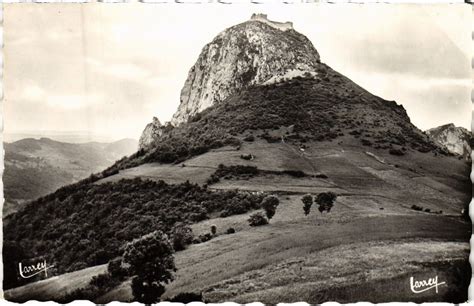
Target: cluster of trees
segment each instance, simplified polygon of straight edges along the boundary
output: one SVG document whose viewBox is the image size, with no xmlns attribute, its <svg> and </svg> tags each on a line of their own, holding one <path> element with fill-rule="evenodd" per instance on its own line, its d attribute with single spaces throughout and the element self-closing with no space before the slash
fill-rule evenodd
<svg viewBox="0 0 474 306">
<path fill-rule="evenodd" d="M 319 212 L 322 213 L 326 211 L 329 213 L 334 204 L 335 201 L 337 197 L 337 195 L 332 192 L 322 192 L 324 193 L 319 193 L 314 199 L 314 203 L 317 203 Z M 301 200 L 303 204 L 303 210 L 305 215 L 309 215 L 310 211 L 311 213 L 311 208 L 313 204 L 313 196 L 310 194 L 305 194 L 301 199 Z"/>
<path fill-rule="evenodd" d="M 264 198 L 261 204 L 261 206 L 265 213 L 265 216 L 260 212 L 255 213 L 250 216 L 248 220 L 249 225 L 252 226 L 259 226 L 268 224 L 271 219 L 272 219 L 276 212 L 276 210 L 279 204 L 279 198 L 273 195 L 269 195 Z"/>
<path fill-rule="evenodd" d="M 28 204 L 25 208 L 11 216 L 4 225 L 4 240 L 8 247 L 4 249 L 4 258 L 11 258 L 11 263 L 5 262 L 5 266 L 17 266 L 16 261 L 27 260 L 46 259 L 49 264 L 55 266 L 48 271 L 53 275 L 77 270 L 91 266 L 105 263 L 122 254 L 125 244 L 154 230 L 160 230 L 170 235 L 175 246 L 179 249 L 181 244 L 189 243 L 189 228 L 180 225 L 196 222 L 207 219 L 210 213 L 219 213 L 223 216 L 243 213 L 260 207 L 264 194 L 234 191 L 211 191 L 203 187 L 188 182 L 174 185 L 167 184 L 162 181 L 141 180 L 137 178 L 101 184 L 77 184 L 66 187 L 48 196 Z M 5 279 L 9 279 L 11 284 L 17 285 L 14 280 L 19 278 L 13 268 L 10 272 L 6 270 Z"/>
</svg>

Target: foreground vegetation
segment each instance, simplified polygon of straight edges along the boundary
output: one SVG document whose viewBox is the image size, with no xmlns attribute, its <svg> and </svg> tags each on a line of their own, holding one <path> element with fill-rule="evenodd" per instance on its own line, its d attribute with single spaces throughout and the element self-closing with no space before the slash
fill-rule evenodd
<svg viewBox="0 0 474 306">
<path fill-rule="evenodd" d="M 11 286 L 20 285 L 15 268 L 19 262 L 35 262 L 41 259 L 54 266 L 48 273 L 57 274 L 78 270 L 86 267 L 103 264 L 123 253 L 125 243 L 156 230 L 170 233 L 176 223 L 193 223 L 209 218 L 209 214 L 219 213 L 225 216 L 242 213 L 259 207 L 264 195 L 234 191 L 211 191 L 203 187 L 187 182 L 175 185 L 135 178 L 112 183 L 97 184 L 81 183 L 62 188 L 54 193 L 30 203 L 20 212 L 12 215 L 4 227 L 5 249 L 5 266 L 14 268 L 5 271 L 5 284 Z"/>
</svg>

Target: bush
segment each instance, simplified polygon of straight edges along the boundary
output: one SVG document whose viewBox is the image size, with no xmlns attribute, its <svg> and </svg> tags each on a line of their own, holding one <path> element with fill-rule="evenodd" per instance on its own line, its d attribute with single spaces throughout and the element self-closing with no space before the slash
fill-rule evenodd
<svg viewBox="0 0 474 306">
<path fill-rule="evenodd" d="M 250 226 L 260 226 L 268 224 L 268 221 L 262 213 L 254 213 L 249 217 L 248 222 Z"/>
<path fill-rule="evenodd" d="M 232 228 L 228 228 L 226 232 L 228 234 L 232 234 L 236 232 L 234 228 L 230 227 Z"/>
<path fill-rule="evenodd" d="M 253 142 L 255 139 L 254 135 L 250 135 L 246 136 L 243 140 L 249 142 Z"/>
<path fill-rule="evenodd" d="M 372 146 L 372 142 L 367 139 L 362 138 L 361 141 L 362 145 L 367 146 Z"/>
<path fill-rule="evenodd" d="M 405 153 L 402 151 L 398 149 L 390 149 L 389 152 L 389 154 L 397 156 L 403 156 Z"/>
<path fill-rule="evenodd" d="M 303 206 L 304 214 L 307 215 L 310 213 L 311 207 L 313 203 L 313 199 L 312 195 L 308 194 L 307 194 L 303 196 L 301 200 L 303 202 Z"/>
<path fill-rule="evenodd" d="M 246 160 L 253 160 L 254 158 L 255 157 L 251 154 L 244 154 L 240 155 L 240 158 Z"/>
<path fill-rule="evenodd" d="M 419 206 L 414 204 L 414 205 L 411 206 L 411 209 L 418 211 L 422 211 L 423 209 L 423 207 Z"/>
<path fill-rule="evenodd" d="M 110 274 L 108 273 L 103 273 L 105 274 L 100 274 L 93 277 L 90 282 L 90 285 L 94 286 L 100 289 L 107 289 L 112 280 L 112 278 Z"/>
<path fill-rule="evenodd" d="M 299 170 L 283 170 L 282 173 L 295 177 L 305 177 L 306 175 L 303 171 Z"/>
<path fill-rule="evenodd" d="M 279 198 L 273 195 L 268 195 L 270 196 L 265 197 L 261 205 L 265 212 L 268 219 L 269 220 L 275 215 L 277 206 L 279 205 Z"/>
<path fill-rule="evenodd" d="M 324 192 L 317 195 L 316 202 L 316 203 L 320 204 L 318 209 L 322 214 L 325 210 L 329 213 L 333 205 L 333 204 L 337 197 L 335 193 L 329 192 Z"/>
<path fill-rule="evenodd" d="M 202 293 L 187 292 L 182 292 L 184 293 L 179 293 L 169 300 L 170 302 L 181 303 L 188 304 L 186 303 L 197 302 L 204 302 L 203 298 Z"/>
<path fill-rule="evenodd" d="M 121 281 L 125 279 L 128 274 L 128 273 L 127 269 L 122 266 L 122 258 L 120 257 L 109 261 L 108 266 L 108 272 L 112 278 L 117 279 Z"/>
<path fill-rule="evenodd" d="M 207 233 L 203 235 L 199 235 L 199 238 L 200 242 L 206 242 L 212 239 L 212 235 L 209 233 Z"/>
<path fill-rule="evenodd" d="M 171 239 L 173 246 L 174 250 L 177 251 L 184 250 L 187 246 L 188 245 L 192 243 L 194 237 L 193 232 L 190 226 L 183 223 L 177 223 L 173 228 L 171 231 Z"/>
</svg>

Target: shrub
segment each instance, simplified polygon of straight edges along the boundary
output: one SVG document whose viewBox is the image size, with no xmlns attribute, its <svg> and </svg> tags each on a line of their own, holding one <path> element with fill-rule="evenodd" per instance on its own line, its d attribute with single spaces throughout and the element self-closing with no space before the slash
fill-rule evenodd
<svg viewBox="0 0 474 306">
<path fill-rule="evenodd" d="M 325 210 L 329 213 L 333 205 L 333 204 L 337 197 L 335 193 L 329 192 L 324 192 L 317 195 L 316 201 L 319 205 L 318 209 L 322 214 Z"/>
<path fill-rule="evenodd" d="M 246 136 L 243 140 L 249 142 L 253 142 L 255 139 L 254 135 L 250 135 Z"/>
<path fill-rule="evenodd" d="M 255 157 L 251 154 L 244 154 L 240 155 L 240 158 L 246 160 L 253 160 L 254 158 Z"/>
<path fill-rule="evenodd" d="M 108 273 L 103 273 L 105 274 L 100 274 L 93 277 L 90 282 L 90 285 L 94 286 L 100 289 L 105 289 L 109 287 L 107 286 L 111 283 L 112 279 L 111 275 Z"/>
<path fill-rule="evenodd" d="M 405 154 L 402 150 L 396 149 L 390 149 L 389 152 L 389 154 L 397 156 L 403 156 Z"/>
<path fill-rule="evenodd" d="M 169 300 L 170 302 L 181 303 L 188 304 L 186 303 L 197 302 L 204 302 L 203 298 L 202 293 L 187 292 L 182 292 L 184 293 L 179 293 Z"/>
<path fill-rule="evenodd" d="M 304 214 L 307 215 L 310 213 L 311 207 L 313 203 L 313 199 L 312 195 L 308 194 L 307 194 L 303 196 L 301 200 L 303 202 L 303 206 Z"/>
<path fill-rule="evenodd" d="M 194 237 L 193 232 L 190 226 L 183 223 L 177 223 L 173 228 L 171 231 L 171 239 L 174 250 L 177 251 L 183 250 L 187 247 L 186 246 L 192 243 Z"/>
<path fill-rule="evenodd" d="M 362 145 L 367 146 L 372 146 L 372 142 L 370 140 L 362 138 L 361 141 Z"/>
<path fill-rule="evenodd" d="M 135 300 L 142 303 L 154 303 L 159 301 L 160 297 L 165 292 L 165 285 L 174 279 L 174 273 L 176 270 L 173 253 L 173 248 L 167 236 L 162 231 L 157 231 L 136 239 L 126 245 L 123 257 L 124 262 L 130 264 L 130 270 L 135 276 L 132 281 L 132 290 Z"/>
<path fill-rule="evenodd" d="M 249 217 L 248 222 L 250 226 L 260 226 L 268 224 L 268 221 L 262 213 L 254 213 Z"/>
<path fill-rule="evenodd" d="M 265 212 L 268 219 L 269 220 L 275 215 L 277 206 L 279 205 L 279 198 L 273 195 L 268 195 L 270 196 L 265 197 L 261 205 Z"/>
<path fill-rule="evenodd" d="M 231 234 L 235 233 L 235 229 L 231 227 L 232 228 L 228 228 L 226 232 L 227 234 Z"/>
<path fill-rule="evenodd" d="M 207 179 L 206 184 L 209 185 L 219 182 L 220 180 L 219 176 L 218 176 L 215 174 L 211 174 L 211 176 Z"/>
<path fill-rule="evenodd" d="M 124 280 L 128 273 L 127 269 L 122 266 L 122 258 L 120 257 L 109 261 L 108 266 L 108 272 L 112 278 L 114 278 L 120 280 Z"/>
<path fill-rule="evenodd" d="M 212 235 L 209 233 L 207 233 L 203 235 L 199 235 L 199 238 L 200 242 L 206 242 L 212 239 Z"/>
<path fill-rule="evenodd" d="M 411 209 L 418 211 L 422 211 L 423 209 L 423 207 L 413 204 L 411 207 Z"/>
<path fill-rule="evenodd" d="M 283 170 L 282 173 L 295 177 L 305 177 L 306 175 L 303 171 L 299 170 Z"/>
</svg>

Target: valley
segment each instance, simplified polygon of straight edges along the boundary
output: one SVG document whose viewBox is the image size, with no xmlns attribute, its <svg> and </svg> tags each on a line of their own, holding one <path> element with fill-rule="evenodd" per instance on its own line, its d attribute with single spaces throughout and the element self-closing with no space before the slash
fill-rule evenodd
<svg viewBox="0 0 474 306">
<path fill-rule="evenodd" d="M 10 143 L 5 143 L 5 171 L 3 175 L 5 198 L 2 215 L 6 216 L 16 211 L 30 201 L 54 191 L 60 187 L 87 177 L 93 173 L 103 170 L 119 159 L 134 152 L 137 147 L 137 141 L 130 139 L 125 139 L 110 143 L 91 142 L 87 143 L 69 143 L 56 141 L 48 138 L 27 138 Z"/>
</svg>

